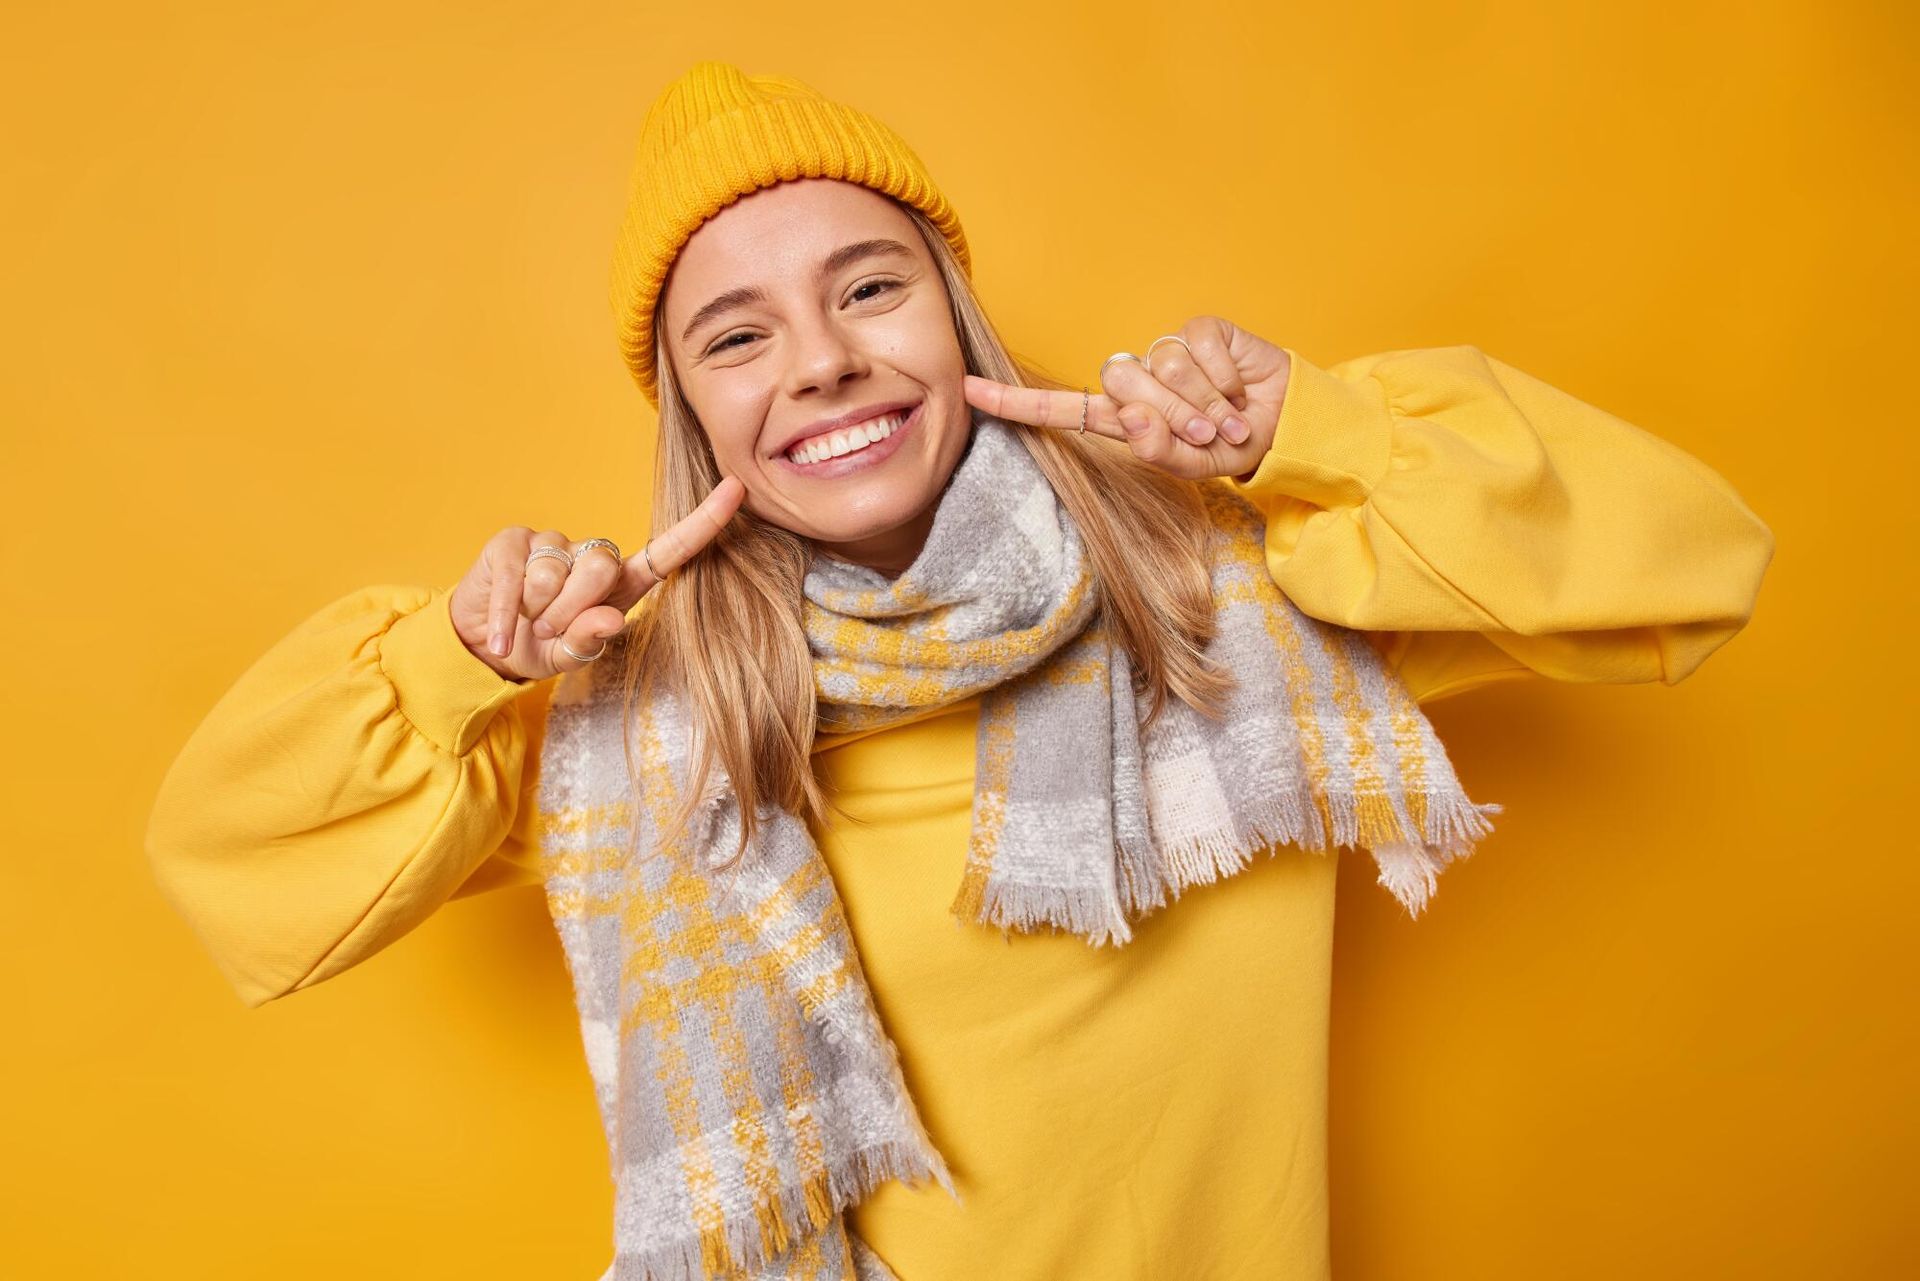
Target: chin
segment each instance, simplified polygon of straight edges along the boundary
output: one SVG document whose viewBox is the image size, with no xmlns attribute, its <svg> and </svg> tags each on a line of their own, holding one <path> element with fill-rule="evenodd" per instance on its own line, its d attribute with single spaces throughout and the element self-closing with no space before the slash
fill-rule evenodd
<svg viewBox="0 0 1920 1281">
<path fill-rule="evenodd" d="M 940 486 L 925 483 L 913 485 L 913 493 L 903 493 L 900 478 L 890 478 L 889 482 L 847 487 L 847 492 L 834 496 L 838 501 L 827 500 L 817 493 L 789 497 L 785 506 L 785 518 L 776 523 L 817 542 L 841 545 L 879 540 L 915 524 L 938 498 Z"/>
<path fill-rule="evenodd" d="M 837 545 L 863 543 L 873 540 L 881 540 L 911 524 L 920 513 L 920 507 L 859 522 L 832 521 L 816 524 L 811 522 L 799 533 L 816 542 Z"/>
</svg>

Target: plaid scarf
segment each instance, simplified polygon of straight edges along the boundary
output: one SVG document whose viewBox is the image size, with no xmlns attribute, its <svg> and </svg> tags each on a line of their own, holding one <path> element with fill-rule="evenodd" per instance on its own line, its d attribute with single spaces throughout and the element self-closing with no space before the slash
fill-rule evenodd
<svg viewBox="0 0 1920 1281">
<path fill-rule="evenodd" d="M 1079 532 L 1013 426 L 975 410 L 973 440 L 940 500 L 925 549 L 899 579 L 816 554 L 804 580 L 804 608 L 822 729 L 871 727 L 980 694 L 972 833 L 952 912 L 1001 930 L 1066 929 L 1097 945 L 1126 943 L 1131 921 L 1168 904 L 1187 886 L 1233 875 L 1261 850 L 1367 846 L 1386 885 L 1416 916 L 1448 860 L 1469 853 L 1501 806 L 1468 801 L 1428 720 L 1360 633 L 1302 615 L 1267 574 L 1261 514 L 1217 480 L 1201 483 L 1213 529 L 1216 636 L 1207 651 L 1239 680 L 1217 722 L 1171 696 L 1148 728 L 1127 655 L 1096 615 L 1096 582 Z M 739 808 L 718 764 L 689 834 L 668 850 L 656 844 L 686 785 L 693 756 L 688 707 L 665 683 L 635 709 L 633 748 L 646 784 L 637 796 L 629 785 L 615 655 L 559 678 L 550 702 L 537 804 L 546 891 L 572 980 L 616 1186 L 615 1257 L 601 1281 L 894 1277 L 846 1225 L 842 1212 L 888 1178 L 958 1192 L 907 1091 L 896 1050 L 879 1020 L 828 868 L 804 822 L 773 811 L 740 862 L 721 874 L 741 831 Z M 636 823 L 642 858 L 624 857 Z"/>
</svg>

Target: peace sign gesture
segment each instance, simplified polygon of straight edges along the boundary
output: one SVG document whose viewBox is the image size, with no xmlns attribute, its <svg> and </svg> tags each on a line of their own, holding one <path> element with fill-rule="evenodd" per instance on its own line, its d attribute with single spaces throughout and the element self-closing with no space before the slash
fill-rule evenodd
<svg viewBox="0 0 1920 1281">
<path fill-rule="evenodd" d="M 1148 358 L 1110 359 L 1100 375 L 1104 394 L 1017 387 L 969 374 L 963 380 L 967 402 L 1001 419 L 1070 432 L 1084 430 L 1127 443 L 1139 459 L 1187 479 L 1250 475 L 1271 445 L 1286 391 L 1291 361 L 1287 351 L 1218 316 L 1198 316 L 1184 323 L 1177 334 L 1156 340 Z"/>
</svg>

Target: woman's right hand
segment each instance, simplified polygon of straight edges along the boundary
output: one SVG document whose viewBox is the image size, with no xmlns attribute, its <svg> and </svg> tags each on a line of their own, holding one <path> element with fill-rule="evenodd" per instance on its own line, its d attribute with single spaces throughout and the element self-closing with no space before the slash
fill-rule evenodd
<svg viewBox="0 0 1920 1281">
<path fill-rule="evenodd" d="M 525 526 L 512 526 L 497 532 L 450 594 L 449 607 L 454 629 L 470 651 L 501 676 L 518 681 L 543 680 L 586 665 L 561 648 L 563 641 L 578 653 L 598 656 L 604 645 L 624 628 L 626 612 L 661 581 L 648 568 L 644 550 L 619 561 L 603 546 L 595 546 L 571 565 L 553 556 L 526 561 L 536 547 L 557 546 L 577 554 L 580 544 L 556 530 L 537 532 Z M 743 502 L 746 487 L 736 477 L 724 477 L 692 513 L 648 543 L 653 564 L 664 576 L 692 558 L 719 534 Z"/>
</svg>

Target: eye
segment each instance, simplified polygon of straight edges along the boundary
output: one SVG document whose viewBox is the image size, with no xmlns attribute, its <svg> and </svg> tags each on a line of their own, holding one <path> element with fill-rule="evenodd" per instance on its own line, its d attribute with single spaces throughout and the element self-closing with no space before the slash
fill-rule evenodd
<svg viewBox="0 0 1920 1281">
<path fill-rule="evenodd" d="M 886 279 L 876 279 L 864 282 L 855 288 L 853 292 L 856 296 L 862 290 L 871 288 L 882 289 L 896 289 L 901 285 L 898 281 Z M 875 295 L 869 295 L 867 299 L 856 299 L 860 301 L 868 300 Z"/>
<path fill-rule="evenodd" d="M 711 345 L 706 351 L 707 356 L 732 348 L 734 338 L 750 338 L 754 336 L 744 332 L 739 332 L 727 336 Z"/>
<path fill-rule="evenodd" d="M 744 332 L 736 332 L 716 341 L 705 350 L 705 354 L 710 356 L 736 347 L 735 339 L 752 339 L 754 335 Z M 872 289 L 882 291 L 895 290 L 901 287 L 901 282 L 885 278 L 866 281 L 855 287 L 851 295 L 856 296 L 864 290 Z M 853 297 L 853 301 L 870 301 L 878 294 L 868 294 L 865 298 Z"/>
</svg>

